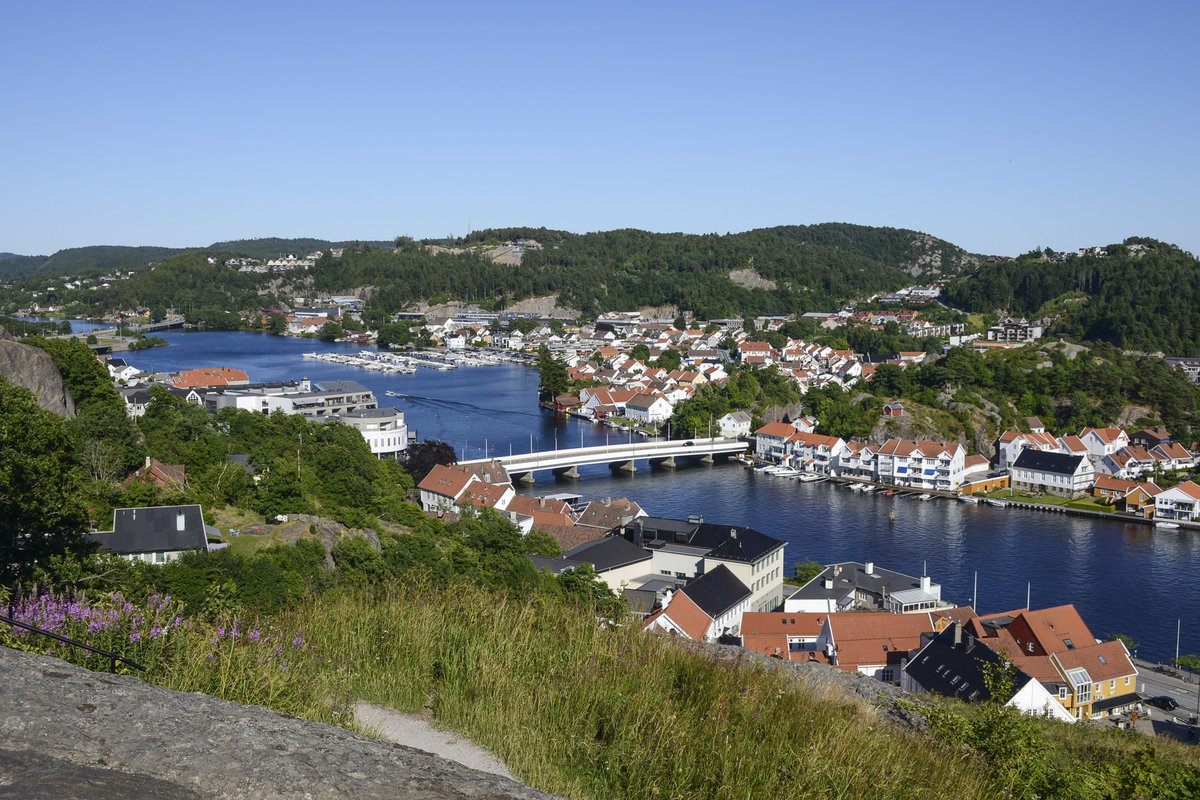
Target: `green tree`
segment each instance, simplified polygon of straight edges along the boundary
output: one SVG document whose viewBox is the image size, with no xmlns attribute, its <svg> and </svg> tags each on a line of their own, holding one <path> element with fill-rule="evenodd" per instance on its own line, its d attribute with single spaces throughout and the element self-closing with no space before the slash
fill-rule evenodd
<svg viewBox="0 0 1200 800">
<path fill-rule="evenodd" d="M 285 335 L 287 328 L 287 321 L 283 314 L 276 313 L 269 314 L 266 332 L 271 335 Z"/>
<path fill-rule="evenodd" d="M 68 444 L 66 424 L 62 418 L 38 407 L 31 392 L 0 377 L 0 583 L 7 584 L 31 578 L 36 564 L 46 561 L 53 555 L 71 551 L 87 551 L 82 534 L 86 527 L 86 516 L 79 502 L 78 477 Z"/>
<path fill-rule="evenodd" d="M 554 356 L 544 343 L 539 349 L 538 357 L 539 385 L 539 401 L 544 402 L 551 402 L 558 394 L 568 391 L 569 387 L 568 373 L 565 364 Z"/>
<path fill-rule="evenodd" d="M 330 320 L 323 325 L 320 332 L 319 337 L 322 341 L 330 342 L 338 340 L 344 336 L 345 332 L 341 324 L 335 321 Z"/>
</svg>

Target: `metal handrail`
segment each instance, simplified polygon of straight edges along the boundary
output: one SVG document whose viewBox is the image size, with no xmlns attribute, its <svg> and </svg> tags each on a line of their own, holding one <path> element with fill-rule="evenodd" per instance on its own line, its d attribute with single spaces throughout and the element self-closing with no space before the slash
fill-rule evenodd
<svg viewBox="0 0 1200 800">
<path fill-rule="evenodd" d="M 116 673 L 116 663 L 120 661 L 142 671 L 146 671 L 146 667 L 124 657 L 60 635 L 16 620 L 8 616 L 0 615 L 0 621 L 43 635 L 48 636 L 61 642 L 74 646 L 83 648 L 89 651 L 111 659 L 111 672 Z"/>
</svg>

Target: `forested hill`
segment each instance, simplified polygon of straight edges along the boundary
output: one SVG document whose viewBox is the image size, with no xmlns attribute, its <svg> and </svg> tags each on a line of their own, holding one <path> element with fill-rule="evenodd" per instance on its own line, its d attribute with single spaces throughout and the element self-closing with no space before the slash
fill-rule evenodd
<svg viewBox="0 0 1200 800">
<path fill-rule="evenodd" d="M 217 251 L 231 255 L 267 259 L 289 254 L 304 255 L 314 251 L 342 246 L 346 243 L 310 238 L 272 238 L 221 241 L 205 247 L 112 246 L 102 245 L 63 249 L 50 256 L 27 256 L 12 254 L 0 254 L 0 278 L 13 279 L 32 274 L 51 276 L 74 276 L 94 270 L 107 270 L 144 267 L 148 264 L 186 253 L 205 251 Z M 391 247 L 391 242 L 377 241 L 370 245 Z"/>
<path fill-rule="evenodd" d="M 1200 259 L 1173 245 L 1146 238 L 1131 238 L 1120 244 L 1106 246 L 1104 253 L 1073 256 L 1055 262 L 1050 253 L 1034 251 L 1014 260 L 981 266 L 976 274 L 963 276 L 947 287 L 948 302 L 956 307 L 983 312 L 1000 312 L 1034 318 L 1043 316 L 1056 318 L 1049 332 L 1075 340 L 1105 341 L 1124 348 L 1187 356 L 1200 355 Z"/>
<path fill-rule="evenodd" d="M 827 309 L 849 299 L 910 284 L 917 278 L 931 278 L 975 267 L 981 260 L 946 242 L 915 231 L 839 224 L 810 226 L 787 226 L 723 235 L 662 234 L 631 229 L 583 234 L 528 228 L 481 230 L 453 243 L 457 247 L 492 244 L 521 239 L 536 241 L 541 247 L 527 249 L 519 266 L 496 265 L 471 251 L 441 254 L 441 264 L 429 264 L 427 251 L 420 243 L 408 242 L 397 254 L 348 249 L 342 263 L 318 265 L 318 285 L 332 291 L 335 283 L 380 286 L 380 302 L 395 304 L 452 294 L 475 302 L 501 301 L 557 292 L 561 303 L 578 308 L 586 314 L 672 303 L 705 319 L 752 313 L 790 313 Z"/>
</svg>

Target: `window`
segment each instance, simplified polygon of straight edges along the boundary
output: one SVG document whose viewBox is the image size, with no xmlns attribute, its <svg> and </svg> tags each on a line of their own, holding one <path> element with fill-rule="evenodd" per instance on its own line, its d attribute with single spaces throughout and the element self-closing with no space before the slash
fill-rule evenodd
<svg viewBox="0 0 1200 800">
<path fill-rule="evenodd" d="M 1035 646 L 1033 642 L 1029 642 L 1027 645 L 1027 649 L 1029 653 L 1033 653 L 1034 651 Z"/>
<path fill-rule="evenodd" d="M 1069 649 L 1075 649 L 1072 640 L 1067 637 L 1064 641 L 1065 646 Z M 1103 664 L 1103 657 L 1100 658 Z"/>
<path fill-rule="evenodd" d="M 1067 699 L 1067 688 L 1064 686 L 1059 686 L 1059 699 Z"/>
<path fill-rule="evenodd" d="M 165 552 L 156 552 L 154 555 L 154 563 L 165 563 Z"/>
</svg>

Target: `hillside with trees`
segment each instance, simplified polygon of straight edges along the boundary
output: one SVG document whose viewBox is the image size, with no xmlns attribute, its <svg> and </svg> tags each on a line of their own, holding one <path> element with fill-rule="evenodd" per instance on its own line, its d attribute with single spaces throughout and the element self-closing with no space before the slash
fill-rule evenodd
<svg viewBox="0 0 1200 800">
<path fill-rule="evenodd" d="M 961 276 L 947 287 L 948 302 L 955 307 L 985 313 L 998 311 L 1031 318 L 1045 314 L 1057 317 L 1048 333 L 1075 340 L 1104 341 L 1119 347 L 1184 356 L 1200 355 L 1200 263 L 1195 256 L 1173 245 L 1146 238 L 1131 238 L 1104 248 L 1104 254 L 1091 253 L 1054 260 L 1050 252 L 1032 251 L 1016 259 L 983 265 L 974 274 Z"/>
</svg>

